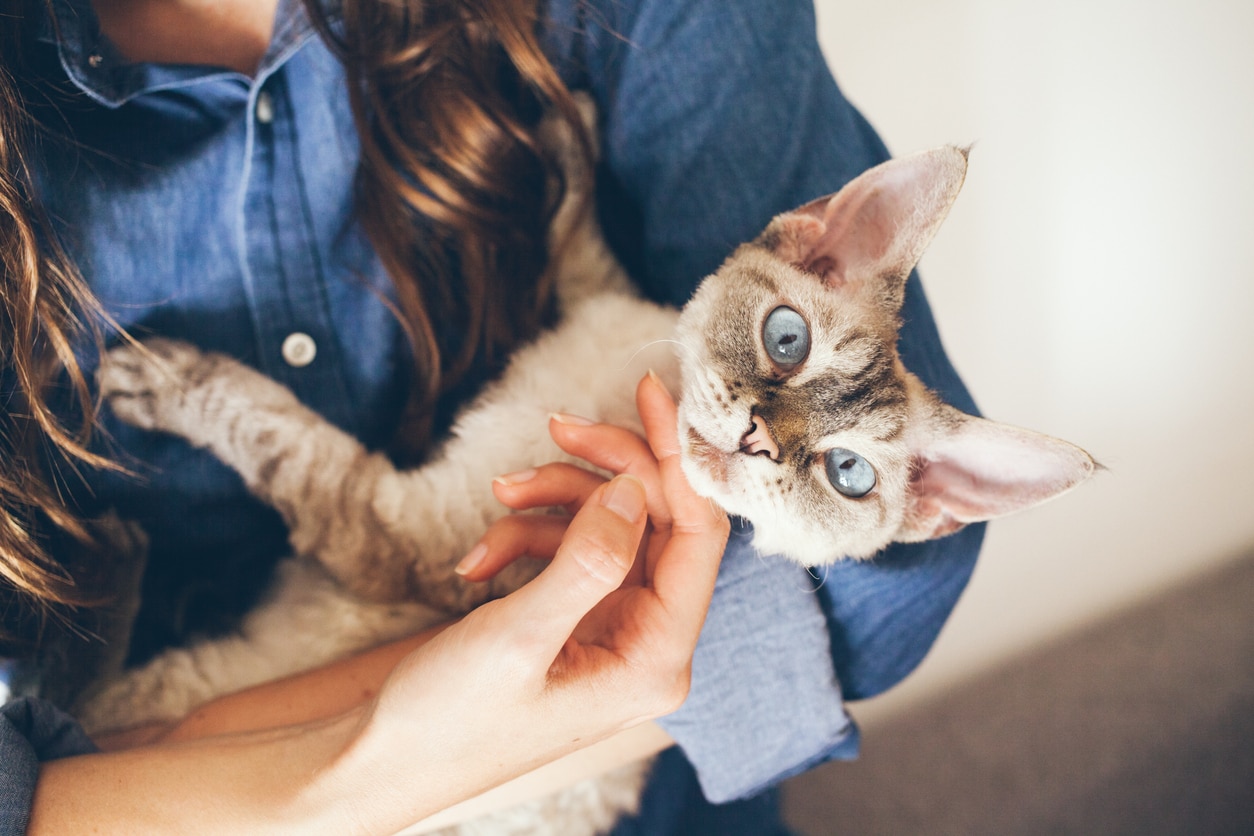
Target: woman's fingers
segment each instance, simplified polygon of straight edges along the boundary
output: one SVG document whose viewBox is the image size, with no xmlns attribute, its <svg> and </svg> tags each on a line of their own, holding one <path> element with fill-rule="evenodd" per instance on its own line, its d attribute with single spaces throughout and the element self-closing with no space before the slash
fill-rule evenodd
<svg viewBox="0 0 1254 836">
<path fill-rule="evenodd" d="M 593 465 L 625 467 L 645 484 L 648 508 L 652 517 L 670 517 L 661 492 L 661 480 L 646 442 L 634 433 L 614 426 L 593 424 L 566 415 L 552 421 L 556 434 L 573 450 L 590 450 Z M 458 572 L 471 581 L 487 580 L 519 556 L 550 557 L 555 553 L 568 520 L 527 516 L 512 516 L 497 521 L 458 567 Z M 497 477 L 492 484 L 493 493 L 502 503 L 516 510 L 561 506 L 572 516 L 585 504 L 592 492 L 607 480 L 596 473 L 567 463 L 552 463 L 527 470 Z M 643 582 L 645 568 L 642 561 L 634 581 Z"/>
<path fill-rule="evenodd" d="M 607 484 L 598 475 L 567 464 L 552 464 L 499 478 L 492 488 L 499 499 L 514 509 L 559 505 L 575 515 L 570 519 L 535 516 L 512 516 L 493 525 L 463 571 L 467 578 L 483 580 L 520 555 L 553 556 L 553 562 L 534 581 L 498 603 L 528 611 L 517 616 L 537 642 L 528 645 L 541 654 L 560 650 L 585 615 L 624 581 L 635 560 L 647 518 L 658 530 L 648 550 L 650 565 L 638 579 L 652 587 L 638 603 L 637 626 L 650 622 L 661 628 L 662 646 L 635 650 L 658 653 L 657 663 L 686 666 L 703 622 L 729 529 L 725 514 L 690 489 L 681 467 L 675 404 L 659 380 L 650 375 L 637 388 L 637 402 L 648 439 L 611 425 L 595 424 L 570 416 L 554 416 L 549 425 L 552 436 L 563 450 L 620 475 Z"/>
<path fill-rule="evenodd" d="M 574 515 L 595 489 L 607 481 L 604 477 L 574 465 L 562 463 L 551 463 L 523 472 L 498 477 L 493 481 L 492 490 L 497 499 L 510 508 L 517 510 L 545 507 L 563 507 L 569 515 Z"/>
<path fill-rule="evenodd" d="M 634 475 L 644 483 L 648 494 L 648 512 L 655 525 L 670 525 L 670 512 L 665 503 L 656 459 L 647 442 L 637 434 L 613 425 L 592 423 L 576 416 L 553 415 L 550 422 L 550 433 L 556 443 L 565 451 L 607 471 Z"/>
<path fill-rule="evenodd" d="M 656 459 L 661 461 L 673 456 L 677 457 L 681 450 L 678 437 L 678 422 L 677 407 L 669 392 L 654 373 L 651 372 L 639 381 L 636 393 L 637 409 L 643 423 L 647 440 Z"/>
<path fill-rule="evenodd" d="M 712 502 L 694 493 L 682 470 L 675 403 L 656 376 L 649 375 L 640 382 L 637 391 L 637 404 L 652 451 L 657 457 L 660 481 L 672 519 L 668 539 L 664 548 L 654 553 L 648 571 L 652 586 L 665 610 L 676 622 L 676 628 L 686 631 L 694 643 L 703 623 L 730 528 L 726 514 Z"/>
<path fill-rule="evenodd" d="M 643 483 L 632 475 L 620 475 L 594 491 L 587 502 L 572 519 L 550 565 L 536 578 L 519 590 L 498 602 L 512 610 L 508 616 L 534 639 L 532 650 L 553 659 L 565 644 L 580 621 L 596 604 L 620 586 L 634 562 L 646 522 L 646 497 Z"/>
<path fill-rule="evenodd" d="M 515 515 L 505 517 L 492 524 L 476 546 L 456 568 L 457 573 L 469 581 L 478 582 L 489 580 L 511 563 L 520 558 L 551 559 L 556 553 L 570 523 L 570 517 L 546 515 Z"/>
<path fill-rule="evenodd" d="M 470 581 L 487 581 L 510 563 L 521 557 L 548 559 L 554 556 L 570 523 L 570 517 L 576 514 L 595 490 L 607 482 L 604 477 L 574 465 L 563 463 L 552 463 L 532 469 L 497 477 L 491 486 L 495 495 L 504 505 L 516 510 L 562 507 L 569 516 L 524 514 L 503 517 L 492 524 L 476 546 L 457 567 L 457 572 Z"/>
</svg>

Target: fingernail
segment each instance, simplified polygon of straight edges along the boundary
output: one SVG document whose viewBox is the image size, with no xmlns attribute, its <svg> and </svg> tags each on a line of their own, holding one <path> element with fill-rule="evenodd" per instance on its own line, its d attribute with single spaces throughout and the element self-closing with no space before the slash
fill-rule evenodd
<svg viewBox="0 0 1254 836">
<path fill-rule="evenodd" d="M 627 474 L 622 474 L 614 478 L 609 484 L 601 499 L 602 505 L 628 521 L 635 522 L 643 512 L 645 507 L 645 493 L 643 483 L 635 477 Z"/>
<path fill-rule="evenodd" d="M 454 571 L 459 575 L 465 575 L 472 571 L 483 562 L 487 555 L 488 551 L 488 547 L 483 543 L 479 543 L 454 567 Z"/>
<path fill-rule="evenodd" d="M 530 480 L 536 476 L 538 471 L 534 468 L 530 468 L 525 470 L 507 474 L 496 476 L 493 481 L 506 486 L 512 486 L 524 483 Z"/>
<path fill-rule="evenodd" d="M 647 372 L 647 376 L 656 386 L 669 395 L 670 391 L 666 384 L 662 380 L 656 372 L 651 367 Z"/>
<path fill-rule="evenodd" d="M 562 424 L 576 426 L 592 426 L 595 422 L 579 416 L 562 413 L 550 413 L 550 419 Z"/>
</svg>

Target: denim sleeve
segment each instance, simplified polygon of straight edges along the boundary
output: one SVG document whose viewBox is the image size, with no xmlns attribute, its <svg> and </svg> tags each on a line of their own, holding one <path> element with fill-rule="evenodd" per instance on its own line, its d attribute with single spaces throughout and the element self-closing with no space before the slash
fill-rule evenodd
<svg viewBox="0 0 1254 836">
<path fill-rule="evenodd" d="M 70 717 L 46 702 L 24 696 L 4 704 L 0 709 L 0 836 L 21 836 L 26 830 L 41 762 L 74 755 L 95 752 L 96 748 L 78 724 Z"/>
<path fill-rule="evenodd" d="M 604 174 L 598 185 L 598 204 L 608 239 L 649 296 L 679 305 L 738 243 L 756 236 L 771 216 L 838 189 L 862 171 L 889 157 L 879 137 L 838 88 L 817 43 L 811 0 L 602 0 L 590 3 L 553 2 L 568 80 L 590 89 L 600 106 Z M 697 768 L 703 791 L 712 802 L 744 797 L 819 762 L 857 753 L 857 732 L 844 711 L 842 697 L 863 697 L 881 691 L 907 674 L 925 654 L 970 575 L 983 531 L 977 526 L 937 543 L 892 547 L 873 562 L 843 562 L 811 574 L 781 559 L 754 553 L 749 528 L 737 525 L 724 561 L 711 610 L 695 657 L 691 694 L 682 709 L 662 722 Z M 917 276 L 910 277 L 900 350 L 908 367 L 957 407 L 972 410 L 970 399 L 946 358 Z"/>
</svg>

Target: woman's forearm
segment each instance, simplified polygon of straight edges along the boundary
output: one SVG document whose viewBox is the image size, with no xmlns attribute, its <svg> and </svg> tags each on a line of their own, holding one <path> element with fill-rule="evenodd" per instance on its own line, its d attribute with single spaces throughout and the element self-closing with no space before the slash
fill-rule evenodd
<svg viewBox="0 0 1254 836">
<path fill-rule="evenodd" d="M 78 832 L 281 833 L 387 833 L 423 819 L 415 833 L 473 818 L 516 803 L 551 793 L 582 779 L 654 754 L 672 742 L 654 722 L 634 727 L 471 798 L 482 770 L 471 764 L 446 763 L 414 753 L 408 791 L 400 798 L 375 771 L 387 758 L 361 757 L 360 736 L 370 700 L 344 713 L 277 728 L 256 728 L 266 717 L 291 719 L 305 712 L 321 713 L 352 693 L 349 689 L 284 716 L 263 702 L 268 695 L 316 683 L 321 674 L 369 675 L 372 691 L 383 683 L 373 681 L 373 669 L 391 671 L 395 658 L 430 637 L 416 636 L 319 671 L 234 695 L 207 705 L 199 723 L 178 726 L 163 742 L 116 752 L 52 761 L 41 769 L 29 834 Z M 422 778 L 424 759 L 433 771 Z M 250 723 L 249 706 L 259 710 Z"/>
<path fill-rule="evenodd" d="M 444 624 L 333 663 L 216 698 L 198 707 L 185 717 L 173 723 L 111 731 L 94 737 L 96 744 L 104 751 L 116 751 L 155 743 L 188 741 L 221 734 L 274 729 L 333 717 L 365 703 L 375 696 L 394 667 L 405 655 L 421 646 L 449 625 Z"/>
<path fill-rule="evenodd" d="M 185 743 L 211 737 L 264 731 L 327 720 L 371 701 L 397 663 L 411 651 L 424 644 L 448 625 L 440 625 L 423 633 L 389 643 L 359 655 L 326 666 L 215 699 L 169 728 L 133 730 L 97 741 L 106 749 L 115 750 L 143 745 Z M 674 742 L 656 723 L 645 723 L 567 756 L 477 796 L 440 811 L 408 832 L 418 833 L 464 821 L 521 802 L 555 792 L 579 781 L 655 754 Z M 216 752 L 215 746 L 191 749 L 185 755 Z M 281 745 L 279 734 L 263 748 Z M 160 762 L 171 762 L 169 753 L 158 754 Z M 124 762 L 123 770 L 136 768 Z M 112 765 L 102 764 L 99 768 L 114 769 Z"/>
<path fill-rule="evenodd" d="M 331 718 L 368 702 L 375 697 L 398 662 L 448 626 L 443 624 L 418 634 L 388 643 L 358 655 L 318 668 L 221 697 L 198 708 L 167 731 L 160 739 L 164 742 L 186 741 L 219 734 L 269 729 Z"/>
<path fill-rule="evenodd" d="M 405 836 L 412 836 L 451 826 L 518 804 L 556 792 L 577 782 L 655 755 L 675 743 L 657 722 L 646 722 L 572 753 L 512 780 L 441 811 L 405 831 Z"/>
<path fill-rule="evenodd" d="M 257 832 L 330 833 L 377 832 L 369 823 L 375 813 L 394 809 L 391 804 L 370 808 L 370 779 L 341 757 L 356 739 L 369 705 L 399 661 L 449 625 L 443 625 L 322 667 L 211 700 L 171 727 L 132 729 L 97 740 L 106 753 L 51 762 L 41 770 L 29 833 L 82 832 L 89 824 L 105 832 Z M 399 824 L 403 825 L 462 799 L 423 799 L 416 791 L 412 814 Z"/>
<path fill-rule="evenodd" d="M 332 720 L 261 732 L 252 732 L 51 761 L 41 768 L 28 830 L 29 834 L 173 832 L 182 833 L 340 833 L 363 832 L 352 813 L 358 806 L 344 804 L 343 792 L 361 788 L 352 773 L 336 772 L 341 756 L 358 734 L 362 712 L 350 712 Z M 432 802 L 427 812 L 438 810 L 451 801 Z"/>
</svg>

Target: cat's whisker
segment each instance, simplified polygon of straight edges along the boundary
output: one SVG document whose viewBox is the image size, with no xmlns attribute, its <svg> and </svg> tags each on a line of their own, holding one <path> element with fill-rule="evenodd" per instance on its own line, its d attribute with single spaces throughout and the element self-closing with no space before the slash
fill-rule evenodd
<svg viewBox="0 0 1254 836">
<path fill-rule="evenodd" d="M 672 344 L 681 348 L 689 352 L 695 361 L 705 372 L 709 373 L 709 368 L 693 347 L 675 339 L 658 339 L 644 344 L 625 362 L 621 368 L 626 369 L 642 353 L 650 348 L 660 344 Z"/>
</svg>

